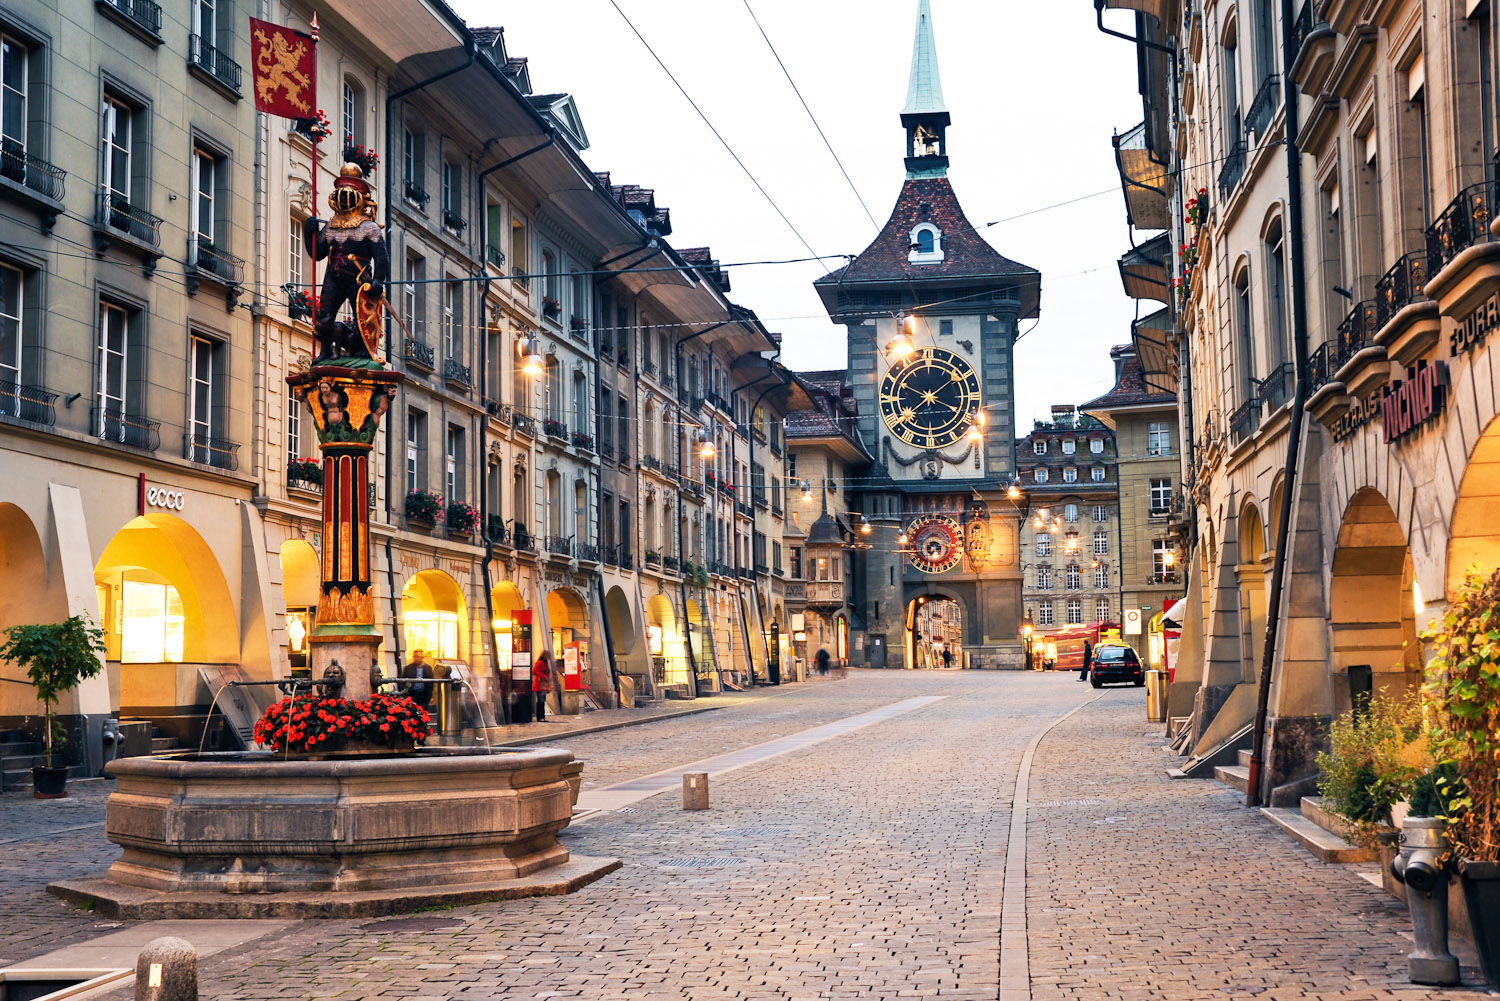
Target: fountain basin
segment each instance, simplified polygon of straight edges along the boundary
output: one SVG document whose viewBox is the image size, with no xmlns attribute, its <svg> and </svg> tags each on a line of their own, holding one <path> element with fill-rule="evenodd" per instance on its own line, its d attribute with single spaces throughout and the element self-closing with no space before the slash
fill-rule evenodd
<svg viewBox="0 0 1500 1001">
<path fill-rule="evenodd" d="M 267 751 L 117 759 L 105 769 L 118 782 L 106 805 L 106 836 L 124 850 L 103 878 L 54 884 L 48 889 L 70 899 L 92 899 L 103 913 L 121 916 L 247 916 L 387 913 L 433 903 L 520 895 L 527 884 L 537 893 L 567 892 L 619 866 L 614 859 L 572 860 L 556 836 L 569 822 L 581 766 L 568 751 L 557 749 L 424 748 L 415 752 L 317 761 L 284 760 Z"/>
</svg>

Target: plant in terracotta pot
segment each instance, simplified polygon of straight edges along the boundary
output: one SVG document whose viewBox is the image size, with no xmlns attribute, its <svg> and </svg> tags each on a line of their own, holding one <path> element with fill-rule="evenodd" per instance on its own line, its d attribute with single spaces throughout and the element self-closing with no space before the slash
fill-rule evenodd
<svg viewBox="0 0 1500 1001">
<path fill-rule="evenodd" d="M 1457 865 L 1483 974 L 1491 987 L 1500 990 L 1500 571 L 1484 574 L 1472 569 L 1439 620 L 1420 635 L 1430 644 L 1432 656 L 1427 665 L 1427 692 L 1431 709 L 1433 751 L 1444 772 L 1436 782 L 1437 793 L 1446 799 L 1447 837 Z"/>
<path fill-rule="evenodd" d="M 66 739 L 66 729 L 57 721 L 56 707 L 60 697 L 75 688 L 83 681 L 97 676 L 102 669 L 105 650 L 102 630 L 80 616 L 73 616 L 60 623 L 13 626 L 7 630 L 7 640 L 0 648 L 0 660 L 9 661 L 25 669 L 44 711 L 44 731 L 47 765 L 32 768 L 35 798 L 59 798 L 66 795 L 66 766 L 58 767 L 54 758 L 56 747 Z"/>
<path fill-rule="evenodd" d="M 1392 807 L 1409 796 L 1413 783 L 1431 764 L 1420 700 L 1415 692 L 1400 696 L 1378 693 L 1367 704 L 1336 719 L 1328 729 L 1329 750 L 1319 754 L 1317 762 L 1320 773 L 1318 784 L 1322 805 L 1350 821 L 1349 839 L 1369 847 L 1383 840 L 1393 840 Z"/>
</svg>

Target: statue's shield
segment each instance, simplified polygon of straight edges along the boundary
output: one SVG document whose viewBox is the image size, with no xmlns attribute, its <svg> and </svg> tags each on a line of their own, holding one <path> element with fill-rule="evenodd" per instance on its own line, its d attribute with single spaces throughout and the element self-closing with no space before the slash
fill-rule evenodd
<svg viewBox="0 0 1500 1001">
<path fill-rule="evenodd" d="M 367 352 L 372 359 L 383 364 L 384 360 L 380 351 L 382 328 L 381 324 L 383 297 L 370 294 L 370 285 L 363 284 L 356 296 L 354 303 L 354 314 L 358 330 Z"/>
</svg>

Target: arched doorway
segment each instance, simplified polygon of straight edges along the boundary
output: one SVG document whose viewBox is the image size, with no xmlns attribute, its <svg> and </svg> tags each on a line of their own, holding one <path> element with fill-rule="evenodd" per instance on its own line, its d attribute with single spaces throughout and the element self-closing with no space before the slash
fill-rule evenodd
<svg viewBox="0 0 1500 1001">
<path fill-rule="evenodd" d="M 693 680 L 686 654 L 683 633 L 668 595 L 659 593 L 647 599 L 646 614 L 648 647 L 652 662 L 654 680 L 660 684 L 691 685 Z"/>
<path fill-rule="evenodd" d="M 1266 611 L 1265 570 L 1261 557 L 1267 546 L 1264 520 L 1258 507 L 1252 502 L 1247 502 L 1239 515 L 1238 562 L 1236 569 L 1239 594 L 1241 645 L 1241 669 L 1244 680 L 1252 680 L 1257 677 L 1261 666 L 1265 632 Z"/>
<path fill-rule="evenodd" d="M 1341 696 L 1339 710 L 1348 709 L 1350 700 L 1364 693 L 1386 690 L 1396 695 L 1420 682 L 1420 655 L 1416 637 L 1412 563 L 1403 530 L 1389 502 L 1376 490 L 1364 487 L 1350 499 L 1341 522 L 1332 564 L 1329 602 L 1333 676 Z"/>
<path fill-rule="evenodd" d="M 695 599 L 687 598 L 685 602 L 685 613 L 684 636 L 685 652 L 690 649 L 697 678 L 702 682 L 706 681 L 714 692 L 718 690 L 716 663 L 712 633 L 701 607 Z"/>
<path fill-rule="evenodd" d="M 238 664 L 240 657 L 240 627 L 236 607 L 216 557 L 201 536 L 185 522 L 173 515 L 154 513 L 131 519 L 111 538 L 95 566 L 95 578 L 110 670 L 118 679 L 120 710 L 123 715 L 165 716 L 207 712 L 213 698 L 199 674 L 199 665 Z"/>
<path fill-rule="evenodd" d="M 491 587 L 491 628 L 495 639 L 496 661 L 495 667 L 497 671 L 509 670 L 512 665 L 511 656 L 513 648 L 512 637 L 515 614 L 525 609 L 525 603 L 520 591 L 513 582 L 503 581 Z"/>
<path fill-rule="evenodd" d="M 951 656 L 950 662 L 952 667 L 961 667 L 963 663 L 963 612 L 961 603 L 951 596 L 940 594 L 923 594 L 912 598 L 907 607 L 905 649 L 907 667 L 921 669 L 940 669 L 944 667 L 943 651 L 947 650 Z"/>
<path fill-rule="evenodd" d="M 30 519 L 20 507 L 9 503 L 0 503 L 0 574 L 5 586 L 0 587 L 0 633 L 14 625 L 58 622 L 68 617 L 66 607 L 50 595 L 46 562 L 39 536 Z M 37 703 L 33 691 L 22 674 L 7 665 L 0 677 L 19 684 L 0 683 L 0 716 L 26 716 L 37 712 Z"/>
<path fill-rule="evenodd" d="M 1466 571 L 1476 567 L 1482 572 L 1492 572 L 1500 563 L 1500 416 L 1491 420 L 1471 451 L 1454 507 L 1447 553 L 1445 583 L 1449 601 L 1459 593 Z"/>
<path fill-rule="evenodd" d="M 549 592 L 546 599 L 548 620 L 551 632 L 550 643 L 559 671 L 557 690 L 562 690 L 561 678 L 575 668 L 582 676 L 579 683 L 588 688 L 588 671 L 592 664 L 592 653 L 590 644 L 588 606 L 580 594 L 569 587 L 560 587 Z"/>
<path fill-rule="evenodd" d="M 618 663 L 635 650 L 638 639 L 635 629 L 635 623 L 628 597 L 623 589 L 617 585 L 609 588 L 605 596 L 605 612 L 609 626 L 609 639 Z"/>
<path fill-rule="evenodd" d="M 402 591 L 401 618 L 406 655 L 410 659 L 418 649 L 423 651 L 428 663 L 446 660 L 469 661 L 469 648 L 466 602 L 458 583 L 444 571 L 423 569 L 408 579 Z"/>
<path fill-rule="evenodd" d="M 283 544 L 280 553 L 283 599 L 286 612 L 285 625 L 289 663 L 294 671 L 308 670 L 309 636 L 312 628 L 321 587 L 320 567 L 317 551 L 308 543 L 301 540 L 290 540 Z"/>
</svg>

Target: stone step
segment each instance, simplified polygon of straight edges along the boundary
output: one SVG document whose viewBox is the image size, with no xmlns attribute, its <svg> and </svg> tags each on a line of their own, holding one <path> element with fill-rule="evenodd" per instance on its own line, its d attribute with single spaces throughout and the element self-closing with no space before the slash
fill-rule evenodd
<svg viewBox="0 0 1500 1001">
<path fill-rule="evenodd" d="M 1355 846 L 1311 821 L 1299 811 L 1288 808 L 1274 807 L 1264 807 L 1259 811 L 1323 862 L 1340 863 L 1376 861 L 1379 856 L 1375 849 Z"/>
<path fill-rule="evenodd" d="M 8 772 L 19 771 L 27 771 L 34 766 L 46 765 L 46 753 L 18 754 L 7 754 L 0 755 L 0 771 Z"/>
<path fill-rule="evenodd" d="M 181 743 L 176 737 L 154 736 L 151 739 L 151 750 L 153 754 L 165 751 L 175 750 L 181 748 Z"/>
<path fill-rule="evenodd" d="M 1249 771 L 1247 766 L 1226 766 L 1214 767 L 1214 777 L 1219 782 L 1243 793 L 1248 791 L 1249 783 Z"/>
<path fill-rule="evenodd" d="M 1252 751 L 1248 749 L 1242 749 L 1238 751 L 1238 765 L 1248 768 L 1252 757 Z"/>
<path fill-rule="evenodd" d="M 24 742 L 18 742 L 0 743 L 0 760 L 15 757 L 26 757 L 45 753 L 45 747 L 39 742 L 30 741 Z"/>
</svg>

